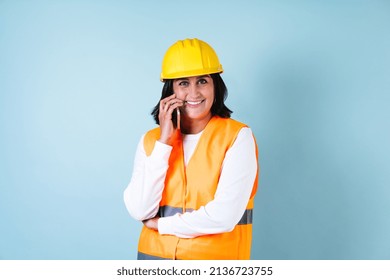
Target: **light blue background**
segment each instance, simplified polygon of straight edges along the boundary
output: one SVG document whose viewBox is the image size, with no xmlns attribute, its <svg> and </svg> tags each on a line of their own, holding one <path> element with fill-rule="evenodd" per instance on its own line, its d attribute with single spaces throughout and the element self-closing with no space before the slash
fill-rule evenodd
<svg viewBox="0 0 390 280">
<path fill-rule="evenodd" d="M 0 0 L 0 259 L 135 259 L 140 225 L 127 214 L 121 195 L 130 179 L 135 149 L 140 136 L 155 125 L 149 113 L 159 98 L 162 85 L 159 80 L 160 64 L 165 50 L 178 39 L 197 37 L 208 42 L 215 48 L 225 69 L 223 76 L 229 90 L 228 106 L 234 111 L 233 117 L 252 126 L 260 149 L 261 177 L 254 218 L 253 259 L 390 259 L 390 3 L 386 1 L 204 1 L 44 1 Z"/>
</svg>

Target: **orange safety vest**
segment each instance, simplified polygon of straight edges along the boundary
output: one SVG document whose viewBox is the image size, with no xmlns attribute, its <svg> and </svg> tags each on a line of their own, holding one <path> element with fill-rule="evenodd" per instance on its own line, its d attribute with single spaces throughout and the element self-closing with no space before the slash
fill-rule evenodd
<svg viewBox="0 0 390 280">
<path fill-rule="evenodd" d="M 216 191 L 223 161 L 226 153 L 233 144 L 240 130 L 247 125 L 228 118 L 213 117 L 207 125 L 200 138 L 196 148 L 186 168 L 184 162 L 182 139 L 180 133 L 176 133 L 169 161 L 169 165 L 166 176 L 165 185 L 160 203 L 159 216 L 165 217 L 198 209 L 214 199 L 214 195 Z M 253 185 L 252 192 L 245 211 L 241 219 L 231 232 L 205 235 L 192 238 L 180 238 L 173 235 L 163 235 L 144 226 L 141 232 L 138 248 L 138 259 L 187 259 L 200 260 L 215 259 L 219 260 L 226 259 L 249 259 L 252 235 L 252 218 L 254 198 L 257 189 L 258 177 L 258 172 Z M 148 157 L 153 150 L 155 143 L 160 136 L 160 129 L 156 128 L 146 133 L 144 140 L 144 147 Z"/>
</svg>

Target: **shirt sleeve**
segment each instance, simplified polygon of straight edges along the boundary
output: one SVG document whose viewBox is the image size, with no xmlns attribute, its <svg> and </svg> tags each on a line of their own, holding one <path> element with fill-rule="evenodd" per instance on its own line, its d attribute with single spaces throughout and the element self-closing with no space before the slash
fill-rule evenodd
<svg viewBox="0 0 390 280">
<path fill-rule="evenodd" d="M 139 141 L 134 162 L 131 180 L 124 192 L 124 201 L 127 209 L 133 218 L 140 221 L 155 217 L 158 211 L 161 198 L 164 187 L 164 183 L 168 167 L 168 162 L 172 147 L 163 143 L 156 141 L 154 148 L 150 156 L 147 156 L 143 146 L 143 142 L 145 135 L 143 135 Z"/>
<path fill-rule="evenodd" d="M 251 193 L 258 168 L 256 153 L 256 146 L 252 132 L 250 128 L 243 128 L 239 133 L 234 144 L 227 152 L 224 160 L 219 181 L 214 199 L 204 206 L 195 211 L 158 219 L 158 230 L 160 234 L 165 234 L 174 235 L 183 238 L 192 238 L 203 235 L 228 232 L 234 229 L 244 213 Z"/>
</svg>

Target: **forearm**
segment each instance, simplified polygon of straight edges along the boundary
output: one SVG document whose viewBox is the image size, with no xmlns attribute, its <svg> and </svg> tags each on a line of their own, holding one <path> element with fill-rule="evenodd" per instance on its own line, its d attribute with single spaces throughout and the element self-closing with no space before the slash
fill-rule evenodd
<svg viewBox="0 0 390 280">
<path fill-rule="evenodd" d="M 168 161 L 171 150 L 172 147 L 156 142 L 154 150 L 150 156 L 146 156 L 143 146 L 143 137 L 138 146 L 134 164 L 132 177 L 130 182 L 124 193 L 124 198 L 125 204 L 131 216 L 139 221 L 152 218 L 157 214 L 162 194 L 166 174 L 168 167 Z"/>
</svg>

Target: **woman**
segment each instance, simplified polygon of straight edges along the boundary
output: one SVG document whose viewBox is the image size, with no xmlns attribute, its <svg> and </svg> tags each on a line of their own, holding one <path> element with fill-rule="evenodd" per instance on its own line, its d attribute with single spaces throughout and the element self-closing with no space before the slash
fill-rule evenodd
<svg viewBox="0 0 390 280">
<path fill-rule="evenodd" d="M 141 138 L 137 149 L 132 178 L 124 194 L 125 204 L 131 216 L 144 224 L 140 237 L 138 249 L 138 259 L 249 259 L 252 234 L 252 218 L 253 202 L 257 187 L 258 170 L 257 157 L 257 147 L 251 130 L 245 125 L 230 118 L 231 111 L 224 104 L 227 94 L 227 89 L 220 75 L 224 71 L 215 52 L 207 43 L 197 39 L 188 39 L 177 42 L 168 49 L 163 59 L 161 79 L 164 83 L 161 99 L 152 112 L 155 120 L 159 127 L 149 131 Z"/>
</svg>

